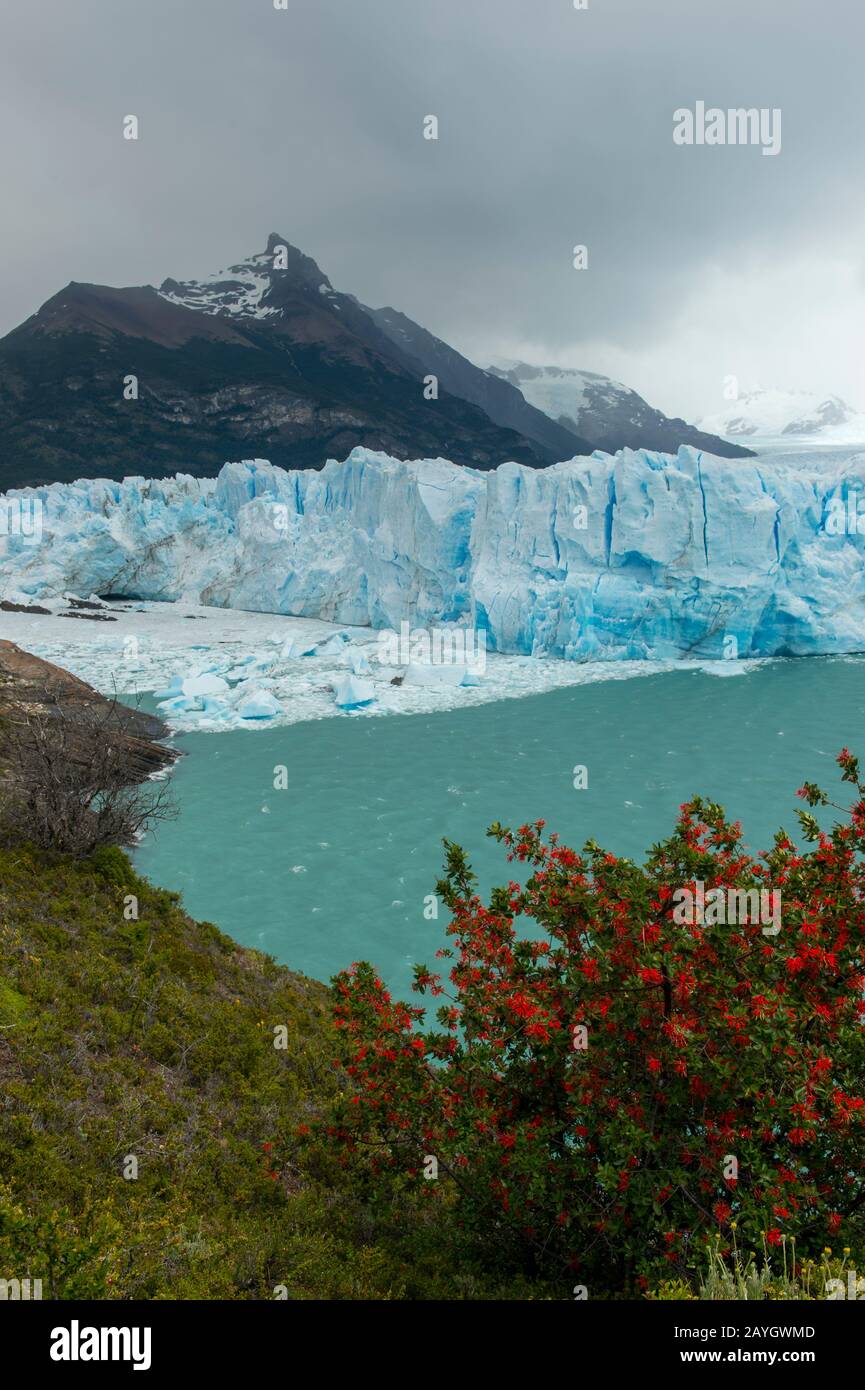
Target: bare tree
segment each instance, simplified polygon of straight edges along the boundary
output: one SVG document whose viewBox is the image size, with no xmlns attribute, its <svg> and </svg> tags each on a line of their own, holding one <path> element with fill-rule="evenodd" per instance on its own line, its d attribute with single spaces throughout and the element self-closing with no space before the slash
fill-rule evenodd
<svg viewBox="0 0 865 1390">
<path fill-rule="evenodd" d="M 128 734 L 125 708 L 110 700 L 101 703 L 6 710 L 0 731 L 0 761 L 3 765 L 0 786 L 0 839 L 5 844 L 25 842 L 82 857 L 105 845 L 132 846 L 153 823 L 173 818 L 177 813 L 165 781 L 141 780 L 142 752 L 162 754 L 161 748 Z"/>
</svg>

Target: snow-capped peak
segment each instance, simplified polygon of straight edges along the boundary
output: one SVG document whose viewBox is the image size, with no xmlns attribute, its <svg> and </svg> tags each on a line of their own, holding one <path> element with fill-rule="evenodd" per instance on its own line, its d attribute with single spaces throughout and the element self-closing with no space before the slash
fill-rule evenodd
<svg viewBox="0 0 865 1390">
<path fill-rule="evenodd" d="M 271 233 L 265 250 L 203 279 L 180 282 L 170 279 L 164 281 L 157 292 L 166 300 L 205 314 L 264 319 L 280 313 L 280 305 L 273 302 L 271 293 L 280 282 L 289 281 L 300 289 L 317 291 L 322 295 L 333 297 L 335 293 L 328 279 L 312 259 L 306 256 L 277 233 Z"/>
<path fill-rule="evenodd" d="M 865 441 L 865 414 L 856 411 L 837 395 L 824 396 L 815 392 L 757 388 L 728 403 L 723 411 L 705 417 L 699 422 L 701 428 L 729 437 L 817 437 L 826 441 L 840 443 Z"/>
<path fill-rule="evenodd" d="M 554 365 L 536 366 L 522 361 L 499 361 L 490 366 L 491 374 L 503 377 L 520 391 L 530 404 L 556 420 L 558 424 L 605 450 L 616 449 L 622 445 L 674 452 L 683 444 L 729 457 L 747 457 L 750 451 L 697 429 L 679 418 L 670 418 L 649 403 L 631 387 L 600 373 Z"/>
</svg>

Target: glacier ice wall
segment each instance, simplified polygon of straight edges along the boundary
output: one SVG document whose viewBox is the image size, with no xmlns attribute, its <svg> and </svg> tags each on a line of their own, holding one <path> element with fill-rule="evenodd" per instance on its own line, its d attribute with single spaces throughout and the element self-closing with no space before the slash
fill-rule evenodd
<svg viewBox="0 0 865 1390">
<path fill-rule="evenodd" d="M 42 504 L 42 538 L 11 534 L 0 537 L 0 587 L 5 597 L 34 600 L 64 592 L 118 594 L 154 600 L 190 599 L 212 605 L 309 617 L 379 628 L 464 621 L 485 629 L 490 649 L 585 659 L 798 655 L 865 650 L 865 535 L 838 523 L 865 493 L 865 454 L 837 466 L 719 459 L 683 446 L 675 456 L 630 450 L 575 459 L 538 471 L 511 462 L 482 474 L 439 459 L 403 462 L 361 448 L 318 471 L 284 471 L 261 460 L 226 464 L 217 479 L 86 481 L 7 493 L 6 510 Z"/>
</svg>

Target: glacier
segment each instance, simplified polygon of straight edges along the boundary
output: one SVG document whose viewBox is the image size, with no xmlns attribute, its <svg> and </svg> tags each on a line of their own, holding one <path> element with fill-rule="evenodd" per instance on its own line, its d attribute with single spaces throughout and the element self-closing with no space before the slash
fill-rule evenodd
<svg viewBox="0 0 865 1390">
<path fill-rule="evenodd" d="M 509 461 L 488 473 L 466 469 L 441 458 L 405 462 L 361 448 L 319 470 L 282 470 L 261 459 L 227 463 L 216 479 L 91 479 L 5 493 L 3 516 L 39 504 L 41 531 L 22 535 L 6 523 L 0 536 L 0 589 L 5 598 L 28 604 L 72 591 L 294 616 L 363 628 L 398 629 L 401 623 L 467 625 L 484 633 L 488 651 L 579 661 L 707 659 L 850 653 L 865 650 L 865 537 L 854 520 L 860 494 L 865 497 L 865 452 L 840 460 L 726 460 L 683 446 L 675 456 L 638 449 L 580 457 L 538 471 Z M 854 522 L 839 534 L 826 521 L 841 505 Z"/>
</svg>

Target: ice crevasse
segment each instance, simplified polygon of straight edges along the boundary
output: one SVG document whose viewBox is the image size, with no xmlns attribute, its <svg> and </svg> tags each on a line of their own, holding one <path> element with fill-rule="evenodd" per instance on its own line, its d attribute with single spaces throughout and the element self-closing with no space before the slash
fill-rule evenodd
<svg viewBox="0 0 865 1390">
<path fill-rule="evenodd" d="M 460 623 L 482 630 L 489 650 L 583 660 L 838 653 L 865 650 L 865 534 L 837 523 L 855 494 L 865 495 L 865 455 L 834 467 L 818 460 L 794 466 L 763 460 L 725 460 L 683 446 L 675 456 L 634 450 L 580 457 L 539 471 L 508 462 L 485 474 L 440 459 L 403 462 L 362 448 L 320 470 L 285 471 L 261 460 L 225 464 L 217 479 L 89 480 L 6 493 L 4 516 L 37 509 L 42 534 L 17 534 L 8 521 L 0 541 L 0 586 L 5 597 L 28 602 L 70 591 L 204 604 L 308 617 L 378 629 Z"/>
</svg>

